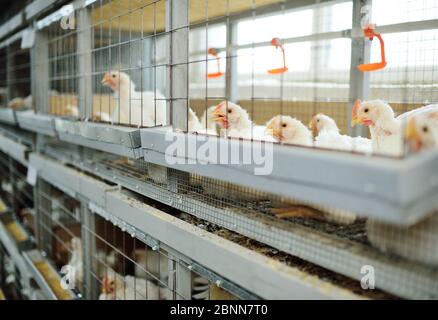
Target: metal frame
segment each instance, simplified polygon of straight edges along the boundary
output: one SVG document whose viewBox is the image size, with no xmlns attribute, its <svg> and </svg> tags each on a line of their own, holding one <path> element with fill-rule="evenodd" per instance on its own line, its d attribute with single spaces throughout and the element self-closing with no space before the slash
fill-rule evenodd
<svg viewBox="0 0 438 320">
<path fill-rule="evenodd" d="M 7 124 L 14 125 L 18 124 L 17 123 L 16 117 L 15 115 L 15 111 L 11 109 L 7 108 L 0 108 L 0 122 Z"/>
<path fill-rule="evenodd" d="M 20 143 L 18 143 L 0 134 L 0 150 L 7 154 L 25 166 L 27 166 L 27 154 L 29 150 L 29 148 L 28 147 Z"/>
<path fill-rule="evenodd" d="M 165 140 L 166 130 L 141 129 L 145 161 L 229 182 L 307 202 L 353 211 L 362 215 L 401 225 L 411 225 L 432 213 L 438 206 L 438 199 L 435 195 L 438 190 L 437 182 L 438 178 L 435 174 L 438 170 L 438 152 L 432 151 L 404 159 L 397 159 L 374 157 L 308 148 L 292 147 L 274 144 L 272 171 L 270 175 L 254 175 L 256 165 L 207 164 L 199 164 L 196 154 L 179 157 L 172 154 L 169 146 L 174 142 Z M 172 133 L 176 137 L 183 139 L 187 145 L 195 146 L 198 151 L 201 145 L 207 144 L 213 148 L 239 150 L 239 154 L 250 154 L 256 149 L 263 149 L 265 145 L 247 141 L 178 133 Z M 170 158 L 173 162 L 180 161 L 186 164 L 168 164 Z M 187 164 L 190 160 L 197 164 Z"/>
<path fill-rule="evenodd" d="M 274 172 L 269 176 L 253 176 L 254 166 L 210 165 L 169 165 L 165 158 L 169 143 L 164 140 L 165 131 L 159 128 L 138 130 L 84 122 L 75 122 L 28 112 L 16 112 L 19 127 L 49 136 L 58 136 L 63 141 L 137 159 L 143 156 L 146 161 L 190 173 L 195 173 L 318 204 L 355 211 L 367 216 L 401 225 L 410 225 L 422 219 L 438 207 L 436 196 L 438 189 L 438 152 L 430 152 L 400 160 L 302 148 L 294 148 L 278 145 L 274 146 Z M 306 275 L 295 270 L 291 278 L 290 269 L 276 263 L 279 270 L 266 264 L 265 258 L 174 218 L 161 211 L 136 201 L 129 193 L 82 174 L 38 155 L 32 154 L 30 164 L 38 169 L 43 178 L 70 195 L 87 199 L 97 208 L 126 224 L 134 225 L 144 233 L 152 235 L 158 241 L 175 248 L 203 265 L 191 264 L 193 270 L 201 270 L 205 265 L 222 277 L 229 279 L 264 298 L 322 298 L 357 297 L 333 286 L 331 292 L 325 293 L 320 289 L 326 282 L 300 279 Z M 386 274 L 392 273 L 394 278 L 387 278 L 382 287 L 393 293 L 416 298 L 437 298 L 436 274 L 429 269 L 403 262 L 394 267 L 392 257 L 384 258 L 367 249 L 345 248 L 345 242 L 297 227 L 292 230 L 276 224 L 269 232 L 280 235 L 277 241 L 270 241 L 271 246 L 357 279 L 360 275 L 351 271 L 372 260 Z M 187 123 L 187 109 L 188 89 L 187 66 L 180 63 L 188 60 L 188 18 L 185 14 L 189 0 L 169 0 L 166 31 L 170 33 L 168 79 L 168 106 L 175 128 L 184 130 Z M 354 0 L 353 29 L 285 39 L 285 43 L 347 37 L 352 39 L 352 60 L 350 80 L 350 100 L 367 97 L 367 77 L 355 70 L 355 65 L 369 60 L 369 47 L 359 33 L 360 7 L 372 0 Z M 178 208 L 177 202 L 173 202 L 178 185 L 166 191 L 153 185 L 137 181 L 109 172 L 97 172 L 85 163 L 70 163 L 84 170 L 147 196 L 161 192 L 161 197 L 154 199 Z M 48 108 L 47 95 L 38 93 L 48 78 L 48 66 L 34 64 L 47 56 L 46 48 L 32 49 L 33 88 L 34 100 L 40 109 Z M 436 26 L 438 20 L 418 21 L 378 27 L 379 32 L 386 33 L 429 29 Z M 0 146 L 2 150 L 25 165 L 28 149 L 13 140 L 0 136 Z M 80 85 L 81 118 L 90 118 L 84 108 L 90 91 L 86 84 L 88 59 L 81 59 L 81 76 L 85 79 Z M 231 57 L 233 50 L 245 47 L 233 45 L 233 21 L 247 17 L 247 13 L 240 13 L 226 18 L 229 25 L 227 41 Z M 57 0 L 39 0 L 26 7 L 26 16 L 33 17 L 39 15 L 47 5 L 53 5 Z M 251 151 L 255 144 L 248 141 L 230 141 L 207 137 L 209 144 L 224 143 L 239 144 L 240 153 Z M 236 80 L 231 62 L 227 67 L 228 86 L 226 92 L 230 100 L 238 99 L 229 84 Z M 224 227 L 262 241 L 262 235 L 246 230 L 240 225 L 230 225 Z M 408 287 L 399 292 L 395 279 L 404 276 L 417 285 L 414 290 Z M 323 256 L 326 251 L 352 263 L 343 266 L 335 265 Z M 286 9 L 316 4 L 310 0 L 300 0 L 281 3 Z M 304 249 L 309 237 L 316 243 L 325 245 L 318 248 L 319 257 Z M 87 52 L 87 29 L 80 33 L 78 52 Z M 258 14 L 268 14 L 279 9 L 277 4 L 256 9 Z M 195 200 L 185 195 L 181 207 L 196 207 Z M 219 210 L 211 207 L 209 211 L 234 218 L 238 213 Z M 255 215 L 247 222 L 262 228 L 266 228 Z M 198 145 L 205 142 L 193 135 L 182 135 Z M 89 17 L 80 14 L 80 25 L 87 26 Z M 242 268 L 227 266 L 225 262 L 231 259 Z M 90 209 L 86 205 L 82 210 L 82 216 L 90 216 Z M 93 248 L 92 240 L 84 240 L 84 247 Z M 171 169 L 167 175 L 170 186 L 174 181 Z M 89 297 L 96 288 L 92 286 L 84 293 Z M 206 218 L 201 212 L 190 212 L 198 217 Z M 44 35 L 37 31 L 37 39 L 41 40 Z M 263 46 L 268 43 L 262 42 L 254 46 Z M 197 250 L 193 250 L 193 243 L 197 243 Z M 225 20 L 215 19 L 210 24 Z M 86 258 L 84 265 L 91 266 Z M 87 227 L 91 221 L 84 220 Z M 184 290 L 188 284 L 182 284 Z"/>
<path fill-rule="evenodd" d="M 54 122 L 55 117 L 40 114 L 36 114 L 33 110 L 24 111 L 16 112 L 17 121 L 20 128 L 30 131 L 53 137 L 56 136 L 55 125 L 55 120 Z"/>
<path fill-rule="evenodd" d="M 0 27 L 0 39 L 4 37 L 17 29 L 24 24 L 23 12 L 20 12 L 5 23 Z"/>
<path fill-rule="evenodd" d="M 352 118 L 352 108 L 354 103 L 357 99 L 361 99 L 362 101 L 367 100 L 369 93 L 369 75 L 358 70 L 357 66 L 364 63 L 369 63 L 371 54 L 371 44 L 362 35 L 361 21 L 364 15 L 361 11 L 362 7 L 371 5 L 372 0 L 353 0 L 353 16 L 352 14 L 353 21 L 352 25 L 353 27 L 352 34 L 357 34 L 357 37 L 352 37 L 351 48 L 350 84 L 350 91 L 349 95 L 350 101 L 347 112 L 348 116 L 347 123 L 350 123 Z M 353 136 L 367 136 L 366 128 L 362 126 L 356 126 L 355 128 L 349 127 L 349 134 Z"/>
<path fill-rule="evenodd" d="M 268 225 L 266 215 L 254 213 L 250 215 L 238 212 L 231 209 L 218 208 L 204 203 L 194 196 L 176 194 L 152 183 L 142 182 L 124 175 L 104 166 L 100 166 L 74 160 L 70 162 L 65 160 L 71 164 L 83 170 L 124 187 L 170 206 L 263 243 L 336 272 L 358 280 L 362 277 L 360 270 L 362 265 L 373 265 L 379 272 L 379 288 L 402 297 L 422 299 L 429 299 L 438 296 L 438 290 L 435 269 L 421 266 L 417 264 L 391 257 L 365 245 L 359 244 L 298 225 L 282 224 L 272 218 Z M 45 176 L 50 172 L 54 174 L 49 179 L 66 180 L 65 173 L 57 170 L 66 171 L 63 167 L 49 161 L 50 165 L 40 156 L 32 156 L 32 163 L 41 170 L 41 174 Z M 137 226 L 143 224 L 142 220 L 130 220 L 131 214 L 123 218 L 127 211 L 121 208 L 115 209 L 109 202 L 107 192 L 106 206 L 106 210 L 114 210 L 122 220 Z M 404 279 L 403 286 L 399 285 L 400 279 Z M 110 188 L 111 192 L 120 188 Z M 343 259 L 333 259 L 334 255 Z M 74 175 L 73 169 L 69 175 Z M 58 180 L 54 183 L 62 183 Z"/>
<path fill-rule="evenodd" d="M 192 225 L 172 217 L 161 211 L 137 200 L 128 193 L 82 174 L 37 154 L 30 154 L 30 164 L 37 169 L 40 177 L 55 185 L 63 184 L 71 188 L 71 192 L 79 194 L 93 202 L 98 198 L 92 192 L 103 195 L 103 199 L 99 200 L 93 207 L 100 207 L 107 212 L 128 224 L 164 243 L 171 248 L 177 248 L 180 253 L 217 273 L 253 293 L 263 298 L 274 299 L 297 299 L 360 298 L 346 290 L 327 283 L 315 277 L 311 277 L 307 274 L 274 261 L 267 263 L 265 257 L 209 233 Z M 87 187 L 82 181 L 90 181 Z M 234 261 L 233 266 L 225 261 Z M 198 243 L 195 250 L 193 243 Z"/>
</svg>

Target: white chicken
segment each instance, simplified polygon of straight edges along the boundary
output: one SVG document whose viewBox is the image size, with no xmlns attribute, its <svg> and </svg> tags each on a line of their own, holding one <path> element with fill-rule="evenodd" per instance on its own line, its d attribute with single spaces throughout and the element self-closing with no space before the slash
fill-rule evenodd
<svg viewBox="0 0 438 320">
<path fill-rule="evenodd" d="M 350 151 L 354 151 L 366 153 L 372 153 L 372 143 L 370 139 L 359 137 L 351 137 L 347 135 L 342 135 L 335 121 L 325 114 L 319 113 L 313 117 L 309 125 L 315 137 L 315 146 L 321 148 Z"/>
<path fill-rule="evenodd" d="M 406 128 L 406 140 L 409 147 L 413 152 L 417 152 L 438 147 L 438 126 L 436 126 L 437 121 L 438 117 L 438 111 L 436 112 L 431 112 L 427 114 L 421 114 L 412 116 L 408 121 Z"/>
<path fill-rule="evenodd" d="M 191 133 L 196 133 L 212 135 L 217 135 L 217 133 L 216 128 L 209 128 L 202 124 L 202 123 L 198 118 L 195 112 L 190 108 L 189 107 L 188 114 L 188 132 Z"/>
<path fill-rule="evenodd" d="M 112 71 L 105 74 L 101 82 L 102 84 L 111 88 L 114 93 L 114 97 L 117 101 L 117 106 L 113 111 L 111 117 L 112 122 L 133 125 L 151 127 L 166 124 L 166 119 L 167 113 L 165 97 L 159 92 L 148 91 L 140 92 L 135 90 L 135 85 L 126 73 L 117 71 Z"/>
<path fill-rule="evenodd" d="M 172 300 L 172 292 L 167 288 L 161 287 L 146 279 L 137 278 L 130 275 L 122 276 L 114 271 L 110 271 L 107 276 L 102 279 L 102 292 L 99 297 L 99 300 Z"/>
<path fill-rule="evenodd" d="M 68 264 L 73 267 L 74 272 L 75 272 L 74 276 L 75 280 L 75 286 L 78 288 L 82 288 L 83 278 L 83 261 L 82 246 L 81 239 L 76 237 L 73 237 L 70 242 L 71 248 L 71 256 Z"/>
<path fill-rule="evenodd" d="M 277 115 L 268 121 L 266 128 L 266 133 L 274 138 L 278 142 L 289 144 L 305 146 L 313 146 L 313 140 L 312 135 L 309 129 L 300 121 L 290 116 L 281 115 Z"/>
<path fill-rule="evenodd" d="M 73 237 L 70 241 L 71 253 L 68 265 L 74 267 L 75 273 L 75 285 L 78 289 L 82 287 L 83 279 L 83 255 L 82 244 L 81 239 L 77 237 Z M 108 268 L 114 268 L 116 264 L 116 252 L 112 249 L 107 255 L 103 250 L 98 250 L 96 255 L 98 263 L 97 266 L 97 274 L 100 278 L 104 276 Z"/>
<path fill-rule="evenodd" d="M 156 251 L 141 249 L 135 249 L 133 254 L 135 262 L 135 277 L 140 278 L 151 280 L 159 279 L 162 281 L 167 281 L 168 277 L 168 265 L 167 261 L 162 254 Z"/>
<path fill-rule="evenodd" d="M 368 101 L 362 102 L 358 100 L 353 107 L 352 116 L 352 126 L 358 124 L 362 124 L 369 127 L 371 135 L 373 153 L 392 156 L 400 156 L 404 153 L 403 134 L 403 122 L 406 122 L 410 116 L 419 114 L 432 112 L 438 110 L 438 105 L 431 105 L 416 109 L 401 115 L 396 118 L 393 110 L 390 105 L 380 100 Z"/>
<path fill-rule="evenodd" d="M 9 101 L 7 105 L 7 107 L 15 110 L 18 109 L 31 109 L 32 107 L 32 95 L 29 95 L 29 96 L 22 98 L 24 97 L 16 97 Z"/>
<path fill-rule="evenodd" d="M 214 120 L 215 116 L 214 114 L 216 107 L 217 106 L 211 106 L 206 110 L 204 111 L 200 119 L 201 127 L 211 131 L 211 132 L 215 132 L 215 135 L 217 132 L 217 124 Z"/>
<path fill-rule="evenodd" d="M 216 117 L 212 119 L 218 124 L 222 138 L 223 137 L 250 139 L 262 141 L 274 142 L 272 136 L 266 134 L 266 126 L 255 125 L 251 120 L 246 110 L 240 106 L 231 102 L 224 101 L 216 106 L 212 115 Z"/>
<path fill-rule="evenodd" d="M 268 122 L 267 127 L 267 132 L 273 136 L 278 142 L 295 145 L 308 146 L 313 146 L 313 139 L 312 134 L 308 128 L 300 121 L 289 116 L 277 115 Z M 351 224 L 356 221 L 357 217 L 354 213 L 348 211 L 316 205 L 315 204 L 287 199 L 287 204 L 291 207 L 289 211 L 287 207 L 281 209 L 281 216 L 285 217 L 292 216 L 297 216 L 295 206 L 299 205 L 303 205 L 311 207 L 323 212 L 324 218 L 329 221 L 342 224 Z"/>
</svg>

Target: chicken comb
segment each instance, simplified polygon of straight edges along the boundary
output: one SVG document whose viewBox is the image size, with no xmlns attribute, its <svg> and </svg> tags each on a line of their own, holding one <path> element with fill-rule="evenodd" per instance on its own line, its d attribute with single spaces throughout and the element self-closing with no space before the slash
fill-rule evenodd
<svg viewBox="0 0 438 320">
<path fill-rule="evenodd" d="M 360 107 L 361 107 L 362 101 L 359 99 L 358 98 L 355 102 L 352 110 L 352 114 L 353 118 L 357 116 L 357 113 Z"/>
<path fill-rule="evenodd" d="M 222 108 L 223 105 L 227 103 L 226 101 L 223 101 L 217 105 L 215 109 L 217 111 Z"/>
</svg>

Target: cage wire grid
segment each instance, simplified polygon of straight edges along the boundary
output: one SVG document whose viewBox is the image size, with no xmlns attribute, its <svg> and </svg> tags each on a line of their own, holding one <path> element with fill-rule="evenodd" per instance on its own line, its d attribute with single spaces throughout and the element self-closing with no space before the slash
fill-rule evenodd
<svg viewBox="0 0 438 320">
<path fill-rule="evenodd" d="M 79 268 L 81 255 L 75 242 L 81 238 L 81 228 L 80 203 L 55 187 L 39 179 L 36 191 L 37 197 L 37 247 L 43 255 L 50 263 L 54 265 L 58 273 L 60 274 L 64 266 L 72 264 L 74 268 Z M 49 285 L 53 288 L 59 284 L 50 283 L 50 281 L 60 281 L 60 278 L 54 277 L 47 274 L 42 275 L 49 281 Z M 80 294 L 83 289 L 80 275 L 75 280 L 75 288 Z M 59 292 L 55 291 L 57 298 L 62 299 L 62 296 L 58 296 Z"/>
<path fill-rule="evenodd" d="M 97 297 L 102 300 L 174 300 L 189 299 L 204 300 L 208 299 L 214 300 L 226 297 L 237 298 L 219 287 L 205 276 L 193 270 L 190 263 L 176 251 L 170 248 L 164 248 L 157 242 L 153 244 L 147 244 L 128 232 L 130 228 L 121 222 L 116 221 L 107 216 L 103 217 L 90 210 L 89 212 L 94 222 L 91 226 L 83 226 L 85 237 L 90 236 L 92 252 L 85 251 L 84 255 L 91 254 L 91 269 L 85 268 L 85 272 L 89 274 L 93 282 L 103 291 Z"/>
<path fill-rule="evenodd" d="M 164 1 L 100 1 L 79 10 L 92 21 L 79 26 L 79 31 L 48 30 L 48 39 L 50 74 L 49 81 L 52 88 L 67 96 L 55 101 L 52 114 L 61 115 L 72 114 L 61 110 L 73 100 L 85 117 L 99 121 L 145 127 L 142 117 L 135 117 L 131 108 L 140 101 L 140 114 L 144 114 L 144 99 L 132 91 L 133 84 L 128 84 L 129 93 L 125 99 L 129 116 L 122 120 L 122 94 L 120 87 L 116 96 L 102 86 L 101 80 L 109 70 L 123 71 L 139 86 L 141 91 L 152 90 L 154 115 L 152 126 L 157 125 L 157 109 L 160 101 L 166 102 L 173 128 L 191 132 L 188 105 L 199 116 L 223 100 L 237 103 L 246 109 L 251 119 L 258 124 L 263 124 L 276 114 L 296 116 L 306 125 L 315 114 L 322 111 L 335 119 L 342 132 L 347 132 L 351 105 L 351 54 L 352 40 L 344 36 L 354 27 L 351 23 L 337 24 L 340 15 L 354 12 L 354 4 L 350 1 L 320 3 L 304 8 L 290 8 L 291 1 L 275 1 L 278 5 L 274 14 L 266 15 L 265 5 L 271 5 L 270 1 L 187 1 L 187 20 L 176 27 L 157 25 L 164 22 L 157 18 L 169 13 Z M 255 230 L 256 226 L 240 216 L 219 215 L 218 211 L 225 209 L 265 216 L 281 224 L 289 221 L 349 240 L 375 247 L 432 269 L 436 267 L 437 246 L 434 230 L 436 214 L 410 229 L 402 229 L 369 220 L 365 226 L 363 220 L 346 226 L 331 220 L 330 208 L 315 207 L 310 203 L 303 204 L 221 181 L 186 174 L 143 162 L 92 153 L 87 160 L 100 170 L 117 172 L 117 177 L 146 182 L 155 186 L 152 197 L 168 201 L 156 190 L 170 191 L 177 195 L 171 199 L 183 210 L 229 226 L 237 226 L 247 233 L 259 232 L 260 237 L 278 243 L 282 238 L 264 234 L 265 229 Z M 435 2 L 403 1 L 401 5 L 392 4 L 408 22 L 383 35 L 387 44 L 388 68 L 369 77 L 369 92 L 362 92 L 364 98 L 379 98 L 389 102 L 398 113 L 436 101 L 435 74 L 436 31 L 433 26 L 417 31 L 408 31 L 411 23 L 433 19 L 438 7 Z M 279 75 L 266 74 L 267 65 L 261 57 L 268 55 L 281 62 L 281 58 L 269 41 L 274 37 L 279 37 L 287 52 L 306 52 L 305 61 L 294 59 L 294 55 L 285 55 L 290 71 Z M 298 21 L 290 33 L 278 28 L 275 34 L 253 32 L 245 38 L 244 29 L 257 30 L 270 21 L 269 16 L 280 21 L 301 15 L 309 18 L 308 25 Z M 169 62 L 161 59 L 160 50 L 182 34 L 188 50 Z M 174 91 L 167 89 L 165 98 L 157 98 L 157 88 L 164 91 L 176 78 L 161 76 L 168 69 L 187 74 L 181 86 Z M 385 20 L 382 14 L 386 5 L 381 1 L 373 1 L 373 19 L 382 30 L 402 21 Z M 92 84 L 92 96 L 80 91 L 78 81 L 88 78 Z M 92 63 L 92 73 L 77 72 L 87 57 Z M 198 208 L 185 204 L 183 196 L 198 199 Z M 78 55 L 79 41 L 84 41 L 86 33 L 90 35 L 91 48 L 83 43 Z M 290 206 L 294 207 L 296 216 L 289 217 L 281 210 Z M 371 60 L 378 59 L 378 48 L 373 41 Z M 133 62 L 133 52 L 140 53 L 140 67 Z M 141 32 L 134 30 L 134 19 L 141 20 Z M 207 77 L 215 71 L 225 71 L 218 78 Z M 311 254 L 314 244 L 310 241 L 304 248 Z M 150 61 L 144 57 L 148 45 Z M 201 123 L 201 127 L 207 129 L 209 122 Z M 119 113 L 114 118 L 104 113 Z M 412 11 L 415 4 L 421 9 Z M 252 131 L 248 139 L 255 139 Z M 218 55 L 210 54 L 214 48 Z M 150 23 L 149 30 L 144 25 Z"/>
<path fill-rule="evenodd" d="M 91 211 L 82 209 L 82 213 L 71 209 L 72 203 L 77 207 L 78 203 L 49 183 L 38 180 L 38 219 L 39 234 L 38 243 L 40 249 L 49 260 L 61 270 L 62 266 L 68 264 L 81 270 L 76 272 L 75 283 L 75 289 L 88 299 L 113 300 L 143 300 L 216 299 L 227 296 L 235 298 L 202 275 L 191 269 L 188 263 L 182 260 L 178 252 L 161 248 L 158 244 L 152 247 L 132 236 L 125 227 L 105 219 Z M 72 228 L 81 221 L 81 228 Z"/>
<path fill-rule="evenodd" d="M 173 1 L 109 1 L 99 0 L 76 10 L 77 29 L 65 30 L 54 23 L 41 31 L 48 39 L 40 45 L 47 48 L 50 90 L 50 104 L 58 115 L 68 115 L 110 123 L 142 127 L 150 127 L 172 123 L 175 130 L 219 135 L 218 130 L 223 124 L 211 118 L 212 107 L 225 100 L 227 119 L 232 119 L 231 112 L 248 114 L 245 132 L 235 133 L 228 125 L 220 134 L 228 137 L 275 141 L 295 145 L 311 145 L 322 148 L 369 153 L 372 149 L 370 140 L 343 140 L 347 145 L 325 145 L 321 138 L 314 143 L 306 126 L 319 112 L 332 117 L 341 133 L 358 134 L 349 125 L 353 103 L 356 98 L 383 99 L 392 105 L 396 112 L 407 111 L 434 101 L 433 71 L 433 26 L 419 27 L 420 31 L 410 31 L 413 25 L 393 25 L 380 16 L 389 9 L 378 0 L 370 9 L 384 29 L 389 27 L 387 48 L 389 64 L 387 69 L 370 76 L 356 73 L 356 60 L 369 60 L 368 47 L 372 45 L 372 60 L 376 59 L 380 48 L 366 39 L 364 52 L 350 51 L 357 44 L 354 32 L 360 24 L 357 13 L 367 1 L 338 1 L 310 2 L 306 7 L 295 7 L 291 1 L 265 0 L 218 1 L 196 0 L 181 2 L 172 9 Z M 419 22 L 433 6 L 417 1 L 418 10 L 410 16 L 411 3 L 404 3 L 400 14 Z M 301 123 L 295 124 L 309 137 L 302 141 L 288 138 L 289 116 L 296 117 Z M 257 133 L 279 114 L 280 123 L 270 122 L 279 135 Z M 397 142 L 397 156 L 407 153 L 401 135 Z M 185 17 L 173 17 L 172 12 L 178 5 Z M 407 98 L 407 87 L 423 89 Z M 364 82 L 364 87 L 356 92 L 358 82 Z M 368 130 L 359 130 L 364 137 L 369 135 Z M 283 59 L 285 68 L 289 72 L 281 72 Z M 44 56 L 37 64 L 46 64 Z M 317 124 L 313 123 L 312 130 L 319 130 Z M 377 155 L 387 151 L 374 150 Z M 173 42 L 180 44 L 177 51 Z M 286 21 L 290 28 L 283 28 Z M 238 107 L 229 107 L 236 102 Z"/>
<path fill-rule="evenodd" d="M 421 248 L 422 255 L 410 255 L 405 251 L 383 248 L 384 242 L 371 238 L 368 234 L 371 222 L 360 218 L 352 222 L 328 221 L 322 212 L 336 213 L 327 208 L 313 208 L 311 203 L 304 204 L 247 188 L 231 185 L 223 181 L 192 175 L 188 179 L 186 174 L 175 171 L 139 160 L 132 160 L 89 149 L 83 151 L 84 158 L 74 160 L 72 164 L 95 175 L 170 206 L 273 247 L 353 278 L 360 278 L 361 266 L 371 264 L 378 270 L 381 288 L 400 295 L 430 297 L 436 295 L 435 281 L 436 275 L 433 259 L 434 251 L 429 251 L 434 245 L 434 233 L 424 225 L 417 229 L 416 237 L 407 238 L 389 227 L 382 233 L 384 237 L 393 236 L 399 248 Z M 64 151 L 57 158 L 65 159 Z M 55 156 L 57 150 L 51 150 L 50 155 Z M 284 211 L 285 203 L 288 210 Z"/>
<path fill-rule="evenodd" d="M 0 53 L 0 89 L 1 101 L 0 106 L 3 108 L 20 109 L 32 107 L 30 98 L 31 88 L 31 78 L 30 71 L 31 67 L 30 54 L 30 50 L 21 48 L 20 40 L 15 40 L 13 41 L 7 41 L 1 44 Z"/>
</svg>

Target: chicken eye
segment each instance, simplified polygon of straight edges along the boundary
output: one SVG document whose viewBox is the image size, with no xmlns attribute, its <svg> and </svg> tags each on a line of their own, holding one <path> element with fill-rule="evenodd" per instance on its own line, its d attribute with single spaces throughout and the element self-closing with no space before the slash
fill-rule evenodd
<svg viewBox="0 0 438 320">
<path fill-rule="evenodd" d="M 429 130 L 427 126 L 424 126 L 422 129 L 422 130 L 424 133 L 428 133 Z"/>
<path fill-rule="evenodd" d="M 228 113 L 232 113 L 232 110 L 230 109 L 229 108 Z"/>
<path fill-rule="evenodd" d="M 282 125 L 283 128 L 286 128 L 287 126 L 286 122 L 285 124 L 284 122 Z"/>
<path fill-rule="evenodd" d="M 369 111 L 369 109 L 367 108 L 363 111 L 366 113 L 370 112 Z"/>
<path fill-rule="evenodd" d="M 116 78 L 116 75 L 114 74 L 113 73 L 112 78 Z"/>
<path fill-rule="evenodd" d="M 320 119 L 315 120 L 318 122 L 320 122 Z"/>
</svg>

